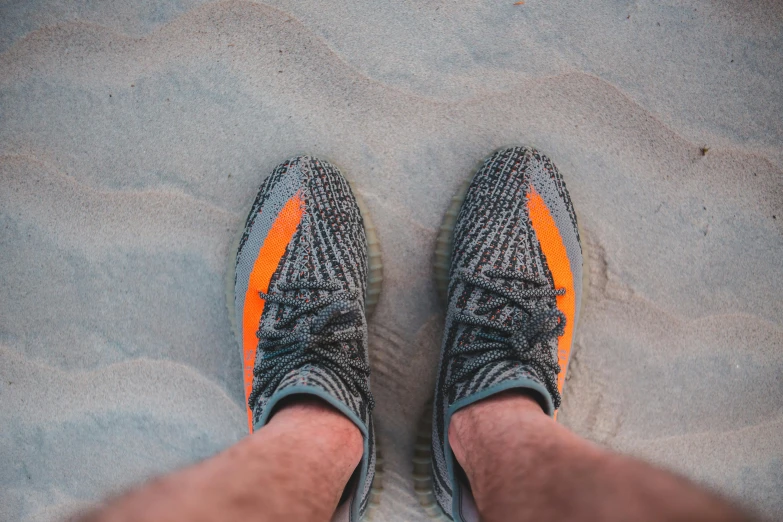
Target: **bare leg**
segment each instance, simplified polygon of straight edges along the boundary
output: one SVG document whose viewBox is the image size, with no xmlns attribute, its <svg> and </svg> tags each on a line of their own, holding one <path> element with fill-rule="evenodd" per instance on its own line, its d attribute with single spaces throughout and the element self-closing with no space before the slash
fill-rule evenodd
<svg viewBox="0 0 783 522">
<path fill-rule="evenodd" d="M 694 520 L 717 521 L 739 521 L 750 519 L 731 505 L 700 489 L 686 480 L 636 460 L 611 453 L 577 437 L 544 413 L 534 399 L 518 394 L 501 394 L 459 410 L 452 418 L 449 429 L 449 440 L 454 454 L 468 477 L 482 520 L 487 522 L 516 520 L 645 521 L 679 521 Z"/>
<path fill-rule="evenodd" d="M 305 398 L 281 408 L 266 426 L 222 453 L 208 460 L 154 481 L 117 499 L 103 509 L 85 517 L 83 522 L 156 521 L 325 521 L 330 519 L 348 481 L 361 459 L 363 448 L 362 434 L 352 422 L 325 403 L 315 399 Z"/>
</svg>

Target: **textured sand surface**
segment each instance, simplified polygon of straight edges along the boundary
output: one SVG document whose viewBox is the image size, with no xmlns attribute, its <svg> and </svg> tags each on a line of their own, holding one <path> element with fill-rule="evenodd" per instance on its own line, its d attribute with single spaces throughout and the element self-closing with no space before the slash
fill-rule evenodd
<svg viewBox="0 0 783 522">
<path fill-rule="evenodd" d="M 431 393 L 443 320 L 430 269 L 437 228 L 453 192 L 487 154 L 502 145 L 533 144 L 551 157 L 565 176 L 585 232 L 589 281 L 560 421 L 592 440 L 657 462 L 719 489 L 773 517 L 783 519 L 783 4 L 774 1 L 552 2 L 350 2 L 280 1 L 160 2 L 13 0 L 0 3 L 0 520 L 52 520 L 146 477 L 210 456 L 245 434 L 239 351 L 227 317 L 224 290 L 230 247 L 262 178 L 283 158 L 306 152 L 333 161 L 355 182 L 376 222 L 384 254 L 386 283 L 370 329 L 379 436 L 388 462 L 379 520 L 425 520 L 413 494 L 410 461 L 417 419 Z"/>
</svg>

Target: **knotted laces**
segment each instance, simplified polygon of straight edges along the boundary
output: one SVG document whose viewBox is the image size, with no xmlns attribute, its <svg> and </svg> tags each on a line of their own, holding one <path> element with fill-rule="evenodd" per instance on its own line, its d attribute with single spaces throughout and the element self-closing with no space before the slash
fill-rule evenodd
<svg viewBox="0 0 783 522">
<path fill-rule="evenodd" d="M 365 360 L 362 342 L 364 334 L 360 315 L 363 311 L 358 300 L 359 291 L 355 289 L 343 290 L 337 283 L 329 282 L 300 281 L 278 285 L 276 293 L 258 293 L 268 303 L 274 303 L 290 309 L 287 314 L 271 328 L 260 328 L 257 333 L 259 353 L 264 353 L 254 367 L 254 384 L 247 402 L 252 410 L 259 396 L 270 396 L 288 373 L 307 364 L 328 369 L 335 373 L 352 392 L 360 394 L 371 411 L 374 407 L 374 400 L 368 386 L 370 368 Z M 326 296 L 314 298 L 286 297 L 283 292 L 305 290 L 312 295 L 318 295 L 318 291 L 333 292 Z M 306 316 L 310 318 L 300 322 L 296 321 Z"/>
<path fill-rule="evenodd" d="M 544 384 L 552 397 L 555 409 L 560 406 L 561 399 L 557 387 L 557 376 L 560 372 L 556 352 L 551 349 L 549 342 L 563 334 L 566 317 L 556 307 L 554 297 L 565 294 L 565 289 L 554 289 L 545 277 L 511 271 L 490 269 L 477 276 L 465 270 L 457 271 L 456 276 L 466 284 L 484 290 L 488 295 L 487 301 L 472 312 L 461 311 L 453 318 L 456 322 L 475 327 L 471 341 L 454 344 L 450 353 L 456 358 L 454 367 L 446 384 L 450 388 L 461 382 L 467 382 L 489 363 L 511 361 L 531 367 L 544 379 Z M 519 313 L 514 314 L 510 325 L 502 324 L 493 318 L 506 306 L 518 307 Z M 529 283 L 521 288 L 518 282 Z"/>
</svg>

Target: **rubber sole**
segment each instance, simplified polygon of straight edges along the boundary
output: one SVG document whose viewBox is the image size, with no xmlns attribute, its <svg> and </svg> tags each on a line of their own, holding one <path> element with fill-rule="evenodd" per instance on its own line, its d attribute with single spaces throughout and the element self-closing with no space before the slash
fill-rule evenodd
<svg viewBox="0 0 783 522">
<path fill-rule="evenodd" d="M 434 496 L 432 470 L 432 399 L 427 405 L 418 426 L 413 461 L 413 470 L 414 488 L 417 498 L 427 514 L 432 520 L 443 521 L 452 520 L 441 508 Z M 451 200 L 438 231 L 433 265 L 436 288 L 443 306 L 447 305 L 449 279 L 454 231 L 461 207 L 464 201 L 473 176 L 461 184 Z M 588 257 L 584 243 L 581 243 L 582 251 L 582 295 L 580 301 L 580 309 L 584 310 L 588 285 L 588 276 L 589 272 L 586 262 Z M 585 238 L 584 233 L 577 215 L 577 227 L 581 238 Z"/>
<path fill-rule="evenodd" d="M 368 254 L 368 265 L 367 286 L 365 300 L 365 305 L 366 315 L 368 320 L 373 315 L 379 300 L 383 281 L 383 267 L 381 249 L 376 229 L 369 212 L 363 199 L 357 192 L 349 180 L 349 185 L 356 201 L 362 217 L 367 240 Z"/>
<path fill-rule="evenodd" d="M 432 434 L 432 402 L 428 402 L 419 421 L 414 448 L 413 467 L 414 492 L 420 504 L 430 519 L 442 522 L 451 521 L 450 517 L 445 514 L 435 498 L 433 487 L 432 466 L 432 450 L 431 446 Z"/>
<path fill-rule="evenodd" d="M 379 300 L 383 281 L 383 268 L 381 248 L 376 229 L 363 199 L 355 189 L 354 185 L 349 181 L 349 185 L 356 201 L 362 217 L 367 240 L 368 254 L 368 265 L 367 286 L 365 300 L 366 315 L 368 322 L 374 313 Z M 384 461 L 380 441 L 377 436 L 375 440 L 376 448 L 376 455 L 375 474 L 367 507 L 362 518 L 368 521 L 372 521 L 380 503 L 383 490 L 384 468 Z"/>
<path fill-rule="evenodd" d="M 446 304 L 449 279 L 449 274 L 453 242 L 453 234 L 462 204 L 466 196 L 472 178 L 461 183 L 456 193 L 452 198 L 441 223 L 436 241 L 434 264 L 434 277 L 438 293 L 442 303 Z"/>
<path fill-rule="evenodd" d="M 348 180 L 349 185 L 357 203 L 362 218 L 367 240 L 368 256 L 368 265 L 367 284 L 365 296 L 365 314 L 368 321 L 372 316 L 379 301 L 383 280 L 383 268 L 381 248 L 376 230 L 364 201 L 356 191 L 353 184 Z M 235 271 L 236 259 L 244 229 L 244 219 L 242 227 L 234 238 L 229 249 L 229 257 L 227 263 L 228 269 L 225 276 L 225 288 L 226 306 L 233 333 L 241 353 L 242 349 L 238 330 L 234 297 L 235 291 Z M 375 475 L 370 492 L 370 498 L 363 519 L 372 520 L 373 513 L 377 510 L 383 488 L 383 477 L 384 463 L 379 442 L 376 437 L 376 458 Z"/>
</svg>

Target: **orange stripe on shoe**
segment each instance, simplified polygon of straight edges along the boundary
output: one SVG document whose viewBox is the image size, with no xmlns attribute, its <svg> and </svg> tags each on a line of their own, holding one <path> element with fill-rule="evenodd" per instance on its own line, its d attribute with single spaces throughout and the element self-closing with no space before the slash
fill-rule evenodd
<svg viewBox="0 0 783 522">
<path fill-rule="evenodd" d="M 245 297 L 242 322 L 243 368 L 245 394 L 249 431 L 253 433 L 252 412 L 246 403 L 252 389 L 253 373 L 258 342 L 257 333 L 266 301 L 260 297 L 259 292 L 267 292 L 270 281 L 285 253 L 287 247 L 297 229 L 304 211 L 301 193 L 297 192 L 283 207 L 273 223 L 260 249 L 251 272 Z"/>
<path fill-rule="evenodd" d="M 527 203 L 530 219 L 540 245 L 553 278 L 555 289 L 565 288 L 565 294 L 556 298 L 557 307 L 565 316 L 566 320 L 564 334 L 558 338 L 558 362 L 562 370 L 558 376 L 558 390 L 562 392 L 566 374 L 566 370 L 570 355 L 574 328 L 575 300 L 573 276 L 565 245 L 556 224 L 543 199 L 531 185 Z"/>
</svg>

